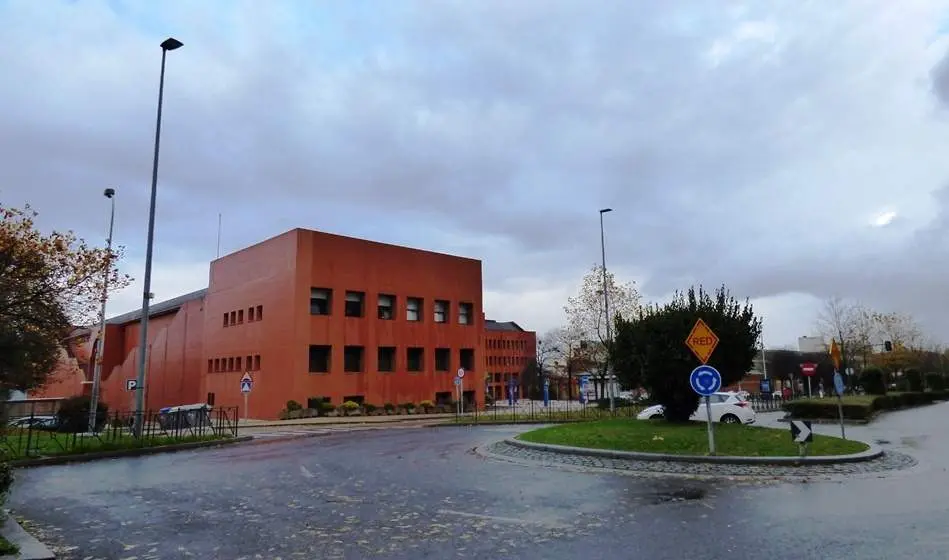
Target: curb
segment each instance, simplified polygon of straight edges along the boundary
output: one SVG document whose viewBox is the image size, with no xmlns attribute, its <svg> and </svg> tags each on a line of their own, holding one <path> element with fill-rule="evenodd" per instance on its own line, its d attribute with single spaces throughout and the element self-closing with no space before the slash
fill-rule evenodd
<svg viewBox="0 0 949 560">
<path fill-rule="evenodd" d="M 846 455 L 802 457 L 758 457 L 682 455 L 621 451 L 596 449 L 527 442 L 512 438 L 508 438 L 503 441 L 512 446 L 564 454 L 593 456 L 644 461 L 658 461 L 696 463 L 751 465 L 783 465 L 796 466 L 812 464 L 838 464 L 870 461 L 883 455 L 884 451 L 880 446 L 868 443 L 869 449 L 861 453 Z"/>
<path fill-rule="evenodd" d="M 240 436 L 237 437 L 219 440 L 195 442 L 120 450 L 45 457 L 10 461 L 10 465 L 15 468 L 23 468 L 58 465 L 94 461 L 103 459 L 133 457 L 148 455 L 222 446 L 251 441 L 253 436 Z"/>
<path fill-rule="evenodd" d="M 10 515 L 6 513 L 6 517 L 1 523 L 0 530 L 0 534 L 10 542 L 18 547 L 20 551 L 16 554 L 6 555 L 0 555 L 0 560 L 6 559 L 29 560 L 55 560 L 55 554 L 45 545 L 29 533 Z"/>
<path fill-rule="evenodd" d="M 777 419 L 777 422 L 788 423 L 792 420 L 799 421 L 806 421 L 813 424 L 824 425 L 839 425 L 840 423 L 839 419 L 828 419 L 822 418 L 818 419 L 800 418 L 793 418 L 784 417 Z M 844 419 L 844 426 L 861 426 L 870 424 L 879 415 L 878 413 L 865 420 Z"/>
<path fill-rule="evenodd" d="M 308 427 L 319 426 L 331 426 L 352 425 L 356 426 L 375 425 L 384 426 L 390 424 L 395 424 L 408 422 L 437 421 L 449 418 L 454 418 L 454 414 L 434 414 L 430 415 L 409 415 L 399 416 L 394 419 L 390 420 L 366 421 L 368 420 L 350 421 L 341 421 L 301 422 L 296 420 L 274 421 L 266 421 L 262 423 L 246 424 L 240 424 L 239 429 L 250 429 L 263 428 L 304 426 Z M 374 418 L 371 415 L 364 418 Z"/>
</svg>

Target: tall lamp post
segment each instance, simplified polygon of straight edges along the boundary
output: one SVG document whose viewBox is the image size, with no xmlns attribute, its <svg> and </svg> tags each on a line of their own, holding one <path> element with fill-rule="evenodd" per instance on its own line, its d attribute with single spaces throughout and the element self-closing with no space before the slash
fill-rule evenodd
<svg viewBox="0 0 949 560">
<path fill-rule="evenodd" d="M 135 437 L 141 437 L 144 421 L 143 414 L 144 408 L 145 374 L 147 347 L 147 332 L 149 316 L 149 308 L 151 296 L 151 274 L 154 236 L 154 228 L 160 139 L 165 65 L 167 52 L 180 48 L 184 44 L 173 38 L 168 38 L 160 44 L 162 53 L 154 148 L 149 211 L 144 279 L 142 312 L 140 322 L 140 340 L 138 354 L 138 365 L 136 382 L 134 433 Z"/>
<path fill-rule="evenodd" d="M 611 318 L 609 311 L 609 298 L 607 286 L 607 276 L 605 252 L 604 214 L 612 211 L 612 208 L 604 208 L 599 210 L 601 237 L 602 277 L 604 305 L 606 320 L 606 331 L 608 347 L 606 365 L 607 391 L 609 396 L 610 408 L 611 413 L 615 411 L 615 406 L 613 390 L 613 385 L 610 374 L 610 352 L 612 351 Z"/>
<path fill-rule="evenodd" d="M 108 287 L 112 266 L 112 246 L 115 206 L 115 190 L 111 188 L 106 188 L 103 195 L 111 201 L 110 219 L 107 242 L 107 259 L 104 274 L 101 299 L 101 306 L 99 320 L 100 324 L 94 352 L 95 358 L 92 389 L 89 408 L 88 430 L 91 434 L 96 432 L 97 409 L 99 397 L 103 354 L 105 338 L 106 314 L 106 307 L 108 292 Z"/>
</svg>

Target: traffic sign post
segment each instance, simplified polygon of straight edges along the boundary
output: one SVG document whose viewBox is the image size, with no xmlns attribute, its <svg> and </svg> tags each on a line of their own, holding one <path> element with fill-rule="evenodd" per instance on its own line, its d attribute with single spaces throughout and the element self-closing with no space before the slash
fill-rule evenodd
<svg viewBox="0 0 949 560">
<path fill-rule="evenodd" d="M 137 379 L 127 379 L 126 382 L 126 391 L 130 391 L 128 392 L 135 391 L 137 388 Z"/>
<path fill-rule="evenodd" d="M 707 365 L 703 365 L 694 369 L 690 376 L 690 385 L 697 394 L 704 397 L 707 417 L 707 426 L 709 445 L 709 453 L 714 456 L 715 452 L 714 434 L 710 404 L 710 396 L 716 392 L 721 388 L 721 375 L 715 368 Z"/>
<path fill-rule="evenodd" d="M 803 363 L 800 365 L 801 371 L 803 376 L 807 377 L 808 398 L 812 397 L 812 390 L 811 379 L 816 373 L 817 368 L 817 364 L 811 363 Z"/>
<path fill-rule="evenodd" d="M 549 407 L 549 385 L 550 383 L 549 378 L 545 377 L 543 384 L 543 397 L 544 407 Z"/>
<path fill-rule="evenodd" d="M 845 387 L 843 377 L 839 371 L 835 371 L 833 379 L 835 391 L 837 395 L 839 420 L 842 439 L 846 439 L 846 435 L 844 421 L 844 416 L 842 402 L 842 396 L 845 391 Z"/>
<path fill-rule="evenodd" d="M 456 373 L 456 377 L 454 383 L 455 384 L 458 398 L 457 399 L 457 413 L 459 417 L 462 413 L 463 385 L 463 379 L 465 375 L 465 371 L 464 368 L 459 368 Z"/>
<path fill-rule="evenodd" d="M 244 416 L 245 422 L 249 417 L 248 407 L 249 395 L 252 390 L 253 380 L 249 373 L 250 372 L 245 372 L 240 381 L 240 390 L 244 398 Z"/>
<path fill-rule="evenodd" d="M 706 364 L 717 346 L 719 339 L 700 317 L 696 322 L 686 340 L 687 347 L 692 351 L 702 364 Z"/>
<path fill-rule="evenodd" d="M 791 420 L 790 423 L 791 437 L 794 442 L 799 444 L 800 455 L 802 458 L 806 457 L 808 444 L 813 441 L 813 434 L 811 426 L 811 422 L 800 420 Z"/>
</svg>

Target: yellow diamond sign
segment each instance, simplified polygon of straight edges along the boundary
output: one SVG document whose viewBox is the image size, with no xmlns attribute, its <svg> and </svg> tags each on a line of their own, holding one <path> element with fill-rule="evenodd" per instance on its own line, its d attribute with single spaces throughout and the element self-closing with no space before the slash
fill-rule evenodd
<svg viewBox="0 0 949 560">
<path fill-rule="evenodd" d="M 719 339 L 706 324 L 701 318 L 698 319 L 686 340 L 686 344 L 698 359 L 704 364 L 706 364 L 717 346 Z"/>
</svg>

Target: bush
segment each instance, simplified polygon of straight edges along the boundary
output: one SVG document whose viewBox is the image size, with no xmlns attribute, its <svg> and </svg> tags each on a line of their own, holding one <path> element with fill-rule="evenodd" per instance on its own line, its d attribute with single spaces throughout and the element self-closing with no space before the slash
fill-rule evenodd
<svg viewBox="0 0 949 560">
<path fill-rule="evenodd" d="M 924 375 L 926 387 L 933 392 L 941 392 L 945 390 L 945 379 L 941 373 L 933 372 L 929 372 Z"/>
<path fill-rule="evenodd" d="M 838 406 L 835 400 L 811 399 L 799 399 L 787 402 L 783 406 L 784 410 L 788 412 L 791 417 L 797 419 L 838 419 Z M 874 411 L 873 404 L 843 404 L 844 418 L 852 420 L 868 420 Z"/>
<path fill-rule="evenodd" d="M 345 401 L 340 408 L 346 412 L 350 412 L 356 410 L 360 408 L 359 404 L 353 401 Z"/>
<path fill-rule="evenodd" d="M 866 393 L 873 395 L 886 395 L 886 376 L 881 368 L 871 367 L 865 369 L 860 376 L 860 382 Z"/>
<path fill-rule="evenodd" d="M 363 407 L 366 413 L 369 414 L 375 412 L 378 408 L 376 405 L 368 403 L 364 403 Z"/>
<path fill-rule="evenodd" d="M 331 402 L 322 401 L 319 406 L 319 413 L 321 416 L 331 412 L 335 411 L 335 407 Z"/>
<path fill-rule="evenodd" d="M 401 407 L 409 411 L 413 410 L 417 407 L 416 406 L 413 402 L 409 402 L 402 404 Z"/>
<path fill-rule="evenodd" d="M 430 400 L 423 400 L 418 405 L 421 410 L 426 413 L 432 412 L 434 408 L 434 403 Z"/>
<path fill-rule="evenodd" d="M 904 373 L 904 378 L 906 379 L 909 391 L 914 392 L 922 392 L 924 387 L 922 374 L 918 369 L 912 368 L 908 368 Z"/>
<path fill-rule="evenodd" d="M 57 415 L 58 432 L 79 433 L 88 431 L 88 421 L 90 406 L 90 396 L 77 396 L 62 400 Z M 95 428 L 97 432 L 105 425 L 108 415 L 108 406 L 100 400 L 97 405 Z"/>
<path fill-rule="evenodd" d="M 302 410 L 303 406 L 298 402 L 294 400 L 289 400 L 286 404 L 286 408 L 285 408 L 288 412 L 292 412 L 298 410 Z"/>
<path fill-rule="evenodd" d="M 321 396 L 314 396 L 307 399 L 307 408 L 319 410 L 321 404 L 327 400 Z"/>
<path fill-rule="evenodd" d="M 6 462 L 0 462 L 0 507 L 5 503 L 14 480 L 14 475 L 12 467 Z"/>
<path fill-rule="evenodd" d="M 385 403 L 383 407 L 384 409 L 387 413 L 391 413 L 396 410 L 396 406 L 392 403 Z"/>
</svg>

